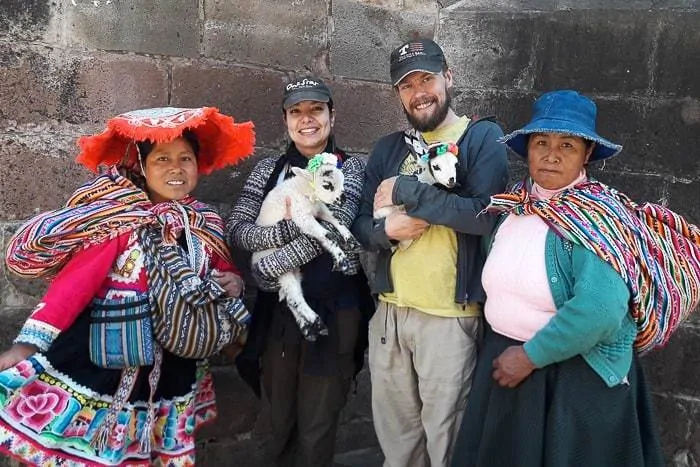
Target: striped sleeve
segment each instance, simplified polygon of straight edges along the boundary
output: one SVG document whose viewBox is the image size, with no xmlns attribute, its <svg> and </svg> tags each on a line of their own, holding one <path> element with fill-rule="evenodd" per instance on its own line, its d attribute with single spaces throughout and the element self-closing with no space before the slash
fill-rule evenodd
<svg viewBox="0 0 700 467">
<path fill-rule="evenodd" d="M 280 156 L 276 156 L 264 159 L 256 164 L 240 193 L 227 222 L 226 235 L 229 245 L 238 247 L 244 250 L 252 252 L 282 247 L 299 234 L 299 230 L 291 221 L 283 220 L 272 226 L 256 226 L 256 220 L 258 216 L 263 202 L 265 186 L 274 169 L 276 162 Z"/>
</svg>

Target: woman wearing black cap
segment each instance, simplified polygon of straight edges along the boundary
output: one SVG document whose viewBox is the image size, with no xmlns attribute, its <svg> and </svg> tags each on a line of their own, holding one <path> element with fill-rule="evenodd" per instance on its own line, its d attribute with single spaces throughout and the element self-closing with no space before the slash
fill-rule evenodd
<svg viewBox="0 0 700 467">
<path fill-rule="evenodd" d="M 254 314 L 255 318 L 245 350 L 237 360 L 238 370 L 260 396 L 258 360 L 262 356 L 263 387 L 271 404 L 272 434 L 271 453 L 279 465 L 328 466 L 332 464 L 338 419 L 353 377 L 362 365 L 366 343 L 366 327 L 373 305 L 357 252 L 347 251 L 351 269 L 345 273 L 334 271 L 332 258 L 313 240 L 302 234 L 291 220 L 284 220 L 269 228 L 255 225 L 264 198 L 279 182 L 293 175 L 291 167 L 305 168 L 312 157 L 322 152 L 334 153 L 343 164 L 345 200 L 341 206 L 330 208 L 341 223 L 349 228 L 357 215 L 364 176 L 364 162 L 336 147 L 332 133 L 335 114 L 330 90 L 319 78 L 306 77 L 286 85 L 283 99 L 283 117 L 291 141 L 284 154 L 263 159 L 252 171 L 236 202 L 227 225 L 227 235 L 231 245 L 251 252 L 275 248 L 279 250 L 252 265 L 253 275 L 259 287 Z M 278 276 L 297 268 L 302 268 L 304 297 L 328 328 L 329 333 L 313 342 L 304 340 L 286 303 L 277 301 Z"/>
</svg>

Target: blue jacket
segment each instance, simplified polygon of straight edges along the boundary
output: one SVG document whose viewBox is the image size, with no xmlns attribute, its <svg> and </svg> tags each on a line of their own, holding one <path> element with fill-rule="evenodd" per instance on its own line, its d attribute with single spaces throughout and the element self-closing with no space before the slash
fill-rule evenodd
<svg viewBox="0 0 700 467">
<path fill-rule="evenodd" d="M 496 222 L 496 215 L 481 212 L 489 203 L 491 195 L 504 191 L 508 178 L 507 158 L 504 145 L 496 141 L 504 133 L 497 124 L 487 119 L 477 119 L 471 121 L 458 143 L 459 149 L 459 162 L 457 176 L 459 186 L 451 192 L 419 182 L 415 176 L 399 176 L 394 186 L 392 201 L 394 205 L 404 205 L 407 215 L 425 220 L 431 224 L 448 226 L 456 231 L 458 245 L 455 303 L 483 302 L 485 298 L 481 284 L 481 273 L 485 257 L 481 244 L 483 236 L 491 233 Z M 394 291 L 390 271 L 393 244 L 384 231 L 384 219 L 373 219 L 373 199 L 379 185 L 384 179 L 398 175 L 400 166 L 409 152 L 402 132 L 395 132 L 379 140 L 370 154 L 366 169 L 366 176 L 359 213 L 351 230 L 365 249 L 378 252 L 372 290 L 376 294 Z"/>
<path fill-rule="evenodd" d="M 629 311 L 630 292 L 620 275 L 593 252 L 558 236 L 550 229 L 547 234 L 545 245 L 546 269 L 550 287 L 557 310 L 547 325 L 535 334 L 532 339 L 524 344 L 524 350 L 535 366 L 539 368 L 580 355 L 609 387 L 628 382 L 626 378 L 631 366 L 634 340 L 638 331 Z"/>
</svg>

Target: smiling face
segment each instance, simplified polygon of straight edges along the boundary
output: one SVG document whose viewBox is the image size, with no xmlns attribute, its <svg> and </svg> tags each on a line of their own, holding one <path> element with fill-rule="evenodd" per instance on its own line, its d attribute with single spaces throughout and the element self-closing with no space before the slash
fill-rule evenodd
<svg viewBox="0 0 700 467">
<path fill-rule="evenodd" d="M 423 132 L 433 131 L 445 121 L 450 109 L 451 100 L 449 90 L 453 84 L 451 71 L 447 70 L 441 73 L 435 74 L 419 71 L 411 73 L 403 78 L 396 87 L 408 121 L 417 130 Z"/>
<path fill-rule="evenodd" d="M 143 168 L 150 199 L 154 203 L 172 200 L 181 200 L 193 191 L 197 184 L 198 176 L 198 169 L 196 156 L 192 147 L 184 138 L 178 138 L 167 143 L 157 143 L 148 155 L 143 155 Z"/>
<path fill-rule="evenodd" d="M 288 134 L 301 154 L 307 157 L 311 157 L 322 152 L 326 147 L 333 126 L 335 113 L 329 109 L 328 103 L 306 100 L 293 105 L 285 110 L 285 118 Z"/>
<path fill-rule="evenodd" d="M 554 190 L 562 188 L 572 183 L 578 177 L 591 155 L 594 144 L 576 136 L 552 133 L 535 133 L 530 136 L 528 142 L 528 167 L 530 175 L 537 184 L 546 189 Z"/>
</svg>

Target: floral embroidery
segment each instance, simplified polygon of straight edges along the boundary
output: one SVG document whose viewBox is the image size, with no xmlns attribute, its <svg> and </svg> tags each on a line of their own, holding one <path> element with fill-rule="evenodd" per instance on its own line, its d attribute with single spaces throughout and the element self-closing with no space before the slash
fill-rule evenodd
<svg viewBox="0 0 700 467">
<path fill-rule="evenodd" d="M 54 417 L 58 415 L 66 408 L 69 396 L 67 392 L 55 386 L 51 386 L 41 381 L 34 381 L 23 388 L 17 396 L 13 398 L 6 409 L 9 415 L 19 422 L 30 427 L 36 431 L 40 431 L 48 425 Z"/>
</svg>

